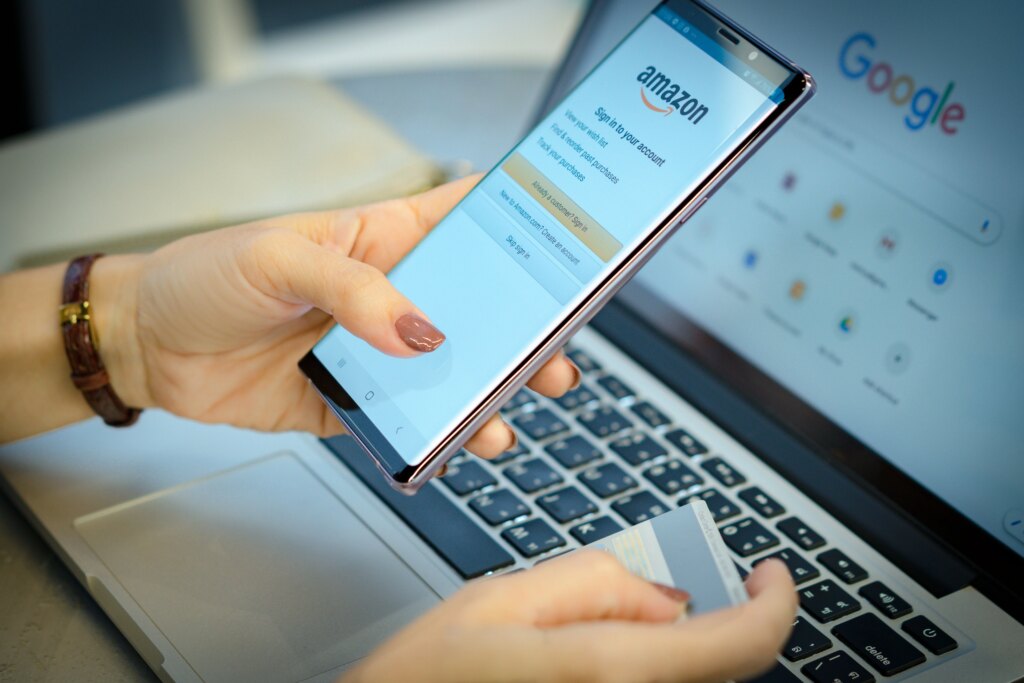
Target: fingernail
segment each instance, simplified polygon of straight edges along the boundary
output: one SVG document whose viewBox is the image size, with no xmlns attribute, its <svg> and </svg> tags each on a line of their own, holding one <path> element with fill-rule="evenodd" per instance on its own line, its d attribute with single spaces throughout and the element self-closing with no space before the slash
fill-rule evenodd
<svg viewBox="0 0 1024 683">
<path fill-rule="evenodd" d="M 445 476 L 446 473 L 447 475 L 448 467 L 448 463 L 445 463 L 437 472 L 435 476 L 437 477 L 441 477 Z"/>
<path fill-rule="evenodd" d="M 510 450 L 514 448 L 518 445 L 519 440 L 517 432 L 513 428 L 508 428 L 511 435 L 510 445 L 505 450 Z"/>
<path fill-rule="evenodd" d="M 573 372 L 573 382 L 571 386 L 570 390 L 574 390 L 580 387 L 582 379 L 582 375 L 581 371 L 577 365 L 570 359 L 569 362 Z"/>
<path fill-rule="evenodd" d="M 395 324 L 396 330 L 406 345 L 415 351 L 422 352 L 432 352 L 445 341 L 446 336 L 428 321 L 414 313 L 409 313 L 400 317 Z"/>
<path fill-rule="evenodd" d="M 668 597 L 678 602 L 682 603 L 689 602 L 691 596 L 687 591 L 656 582 L 650 582 L 655 588 Z"/>
</svg>

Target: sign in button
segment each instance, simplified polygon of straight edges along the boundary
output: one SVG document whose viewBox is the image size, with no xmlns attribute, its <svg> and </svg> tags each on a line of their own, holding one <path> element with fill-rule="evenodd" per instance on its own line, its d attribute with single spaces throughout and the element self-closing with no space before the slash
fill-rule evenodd
<svg viewBox="0 0 1024 683">
<path fill-rule="evenodd" d="M 571 233 L 604 262 L 608 262 L 622 247 L 621 243 L 520 154 L 516 152 L 511 155 L 502 166 L 503 171 Z"/>
<path fill-rule="evenodd" d="M 551 256 L 533 239 L 522 230 L 506 211 L 502 210 L 482 192 L 473 192 L 458 206 L 489 235 L 494 242 L 528 273 L 539 284 L 561 304 L 566 304 L 579 292 L 581 285 L 553 261 Z"/>
<path fill-rule="evenodd" d="M 532 199 L 506 174 L 499 171 L 487 179 L 482 191 L 500 210 L 505 212 L 526 233 L 534 240 L 537 247 L 545 251 L 580 283 L 588 283 L 602 269 L 602 263 L 584 246 L 567 235 L 563 227 L 540 205 Z"/>
</svg>

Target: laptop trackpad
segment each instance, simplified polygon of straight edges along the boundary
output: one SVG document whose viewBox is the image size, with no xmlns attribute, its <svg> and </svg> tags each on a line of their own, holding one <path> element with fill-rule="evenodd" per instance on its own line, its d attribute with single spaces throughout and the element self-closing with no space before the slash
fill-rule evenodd
<svg viewBox="0 0 1024 683">
<path fill-rule="evenodd" d="M 291 453 L 284 453 L 80 518 L 75 527 L 127 591 L 198 674 L 205 680 L 296 681 L 339 667 L 365 655 L 377 643 L 438 601 L 437 596 L 339 499 Z"/>
</svg>

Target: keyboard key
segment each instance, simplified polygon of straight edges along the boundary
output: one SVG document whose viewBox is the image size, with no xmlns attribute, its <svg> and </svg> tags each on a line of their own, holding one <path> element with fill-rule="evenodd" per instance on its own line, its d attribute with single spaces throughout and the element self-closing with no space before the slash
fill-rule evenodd
<svg viewBox="0 0 1024 683">
<path fill-rule="evenodd" d="M 777 663 L 774 668 L 763 674 L 753 679 L 745 679 L 744 683 L 801 683 L 800 679 L 788 670 L 781 663 Z"/>
<path fill-rule="evenodd" d="M 587 521 L 571 528 L 569 532 L 577 541 L 585 545 L 601 539 L 622 530 L 622 526 L 611 518 L 607 516 L 602 516 Z"/>
<path fill-rule="evenodd" d="M 727 499 L 725 496 L 715 489 L 711 488 L 685 497 L 679 500 L 679 505 L 681 506 L 697 500 L 703 500 L 707 503 L 716 523 L 720 522 L 737 515 L 741 512 L 740 508 Z"/>
<path fill-rule="evenodd" d="M 648 468 L 644 473 L 645 477 L 666 494 L 673 495 L 702 484 L 704 480 L 681 461 L 673 459 L 661 464 Z"/>
<path fill-rule="evenodd" d="M 629 386 L 624 383 L 617 377 L 613 375 L 607 375 L 597 380 L 598 384 L 616 399 L 620 400 L 634 395 L 635 393 Z"/>
<path fill-rule="evenodd" d="M 804 524 L 799 518 L 791 517 L 781 521 L 777 524 L 777 528 L 787 536 L 803 550 L 813 550 L 825 545 L 825 539 L 812 529 Z"/>
<path fill-rule="evenodd" d="M 802 608 L 821 623 L 826 623 L 860 610 L 860 603 L 829 578 L 819 583 L 799 590 L 798 594 Z"/>
<path fill-rule="evenodd" d="M 538 398 L 536 394 L 526 389 L 521 389 L 509 399 L 509 401 L 501 408 L 501 412 L 507 414 L 523 408 L 523 407 L 537 402 Z"/>
<path fill-rule="evenodd" d="M 745 502 L 763 517 L 770 518 L 775 517 L 785 512 L 784 507 L 763 491 L 760 487 L 755 486 L 745 489 L 737 494 L 739 498 Z"/>
<path fill-rule="evenodd" d="M 869 573 L 853 561 L 841 551 L 837 549 L 833 549 L 817 555 L 817 560 L 836 575 L 847 584 L 851 584 L 856 583 L 867 578 Z"/>
<path fill-rule="evenodd" d="M 861 587 L 857 593 L 874 606 L 881 612 L 890 619 L 895 619 L 907 615 L 913 611 L 911 605 L 880 581 L 875 581 Z"/>
<path fill-rule="evenodd" d="M 861 666 L 846 652 L 839 651 L 834 654 L 826 656 L 818 660 L 809 663 L 801 669 L 802 673 L 815 683 L 875 683 L 875 677 Z"/>
<path fill-rule="evenodd" d="M 750 572 L 740 565 L 734 562 L 734 565 L 739 573 L 741 579 L 745 581 L 748 576 Z"/>
<path fill-rule="evenodd" d="M 589 355 L 579 349 L 570 350 L 566 354 L 585 375 L 600 370 L 602 366 Z"/>
<path fill-rule="evenodd" d="M 638 524 L 668 511 L 670 509 L 649 492 L 642 491 L 635 494 L 621 498 L 612 503 L 611 507 L 631 525 Z"/>
<path fill-rule="evenodd" d="M 707 453 L 708 449 L 699 441 L 685 430 L 681 429 L 677 429 L 664 434 L 665 438 L 674 446 L 690 457 Z"/>
<path fill-rule="evenodd" d="M 493 464 L 498 465 L 506 463 L 516 458 L 529 453 L 530 449 L 524 442 L 521 438 L 517 440 L 516 445 L 488 461 Z"/>
<path fill-rule="evenodd" d="M 578 416 L 578 421 L 592 433 L 599 438 L 604 438 L 632 426 L 631 422 L 614 408 L 610 406 L 605 405 L 592 410 L 585 411 Z"/>
<path fill-rule="evenodd" d="M 631 406 L 631 410 L 648 425 L 653 428 L 659 427 L 670 423 L 670 419 L 656 407 L 647 401 L 642 401 Z"/>
<path fill-rule="evenodd" d="M 554 549 L 564 546 L 566 542 L 548 523 L 540 519 L 533 519 L 505 529 L 501 535 L 524 557 L 531 558 Z"/>
<path fill-rule="evenodd" d="M 576 409 L 588 403 L 598 400 L 598 398 L 588 386 L 582 384 L 578 388 L 568 391 L 562 396 L 555 400 L 564 410 L 571 411 Z"/>
<path fill-rule="evenodd" d="M 832 633 L 878 672 L 885 676 L 892 676 L 925 662 L 925 656 L 873 613 L 865 613 L 833 628 Z"/>
<path fill-rule="evenodd" d="M 784 561 L 790 571 L 792 577 L 795 584 L 799 585 L 804 582 L 812 580 L 820 576 L 820 571 L 813 565 L 794 551 L 785 549 L 770 554 L 754 562 L 755 567 L 758 563 L 770 558 L 775 558 Z"/>
<path fill-rule="evenodd" d="M 920 615 L 904 621 L 901 626 L 902 630 L 908 633 L 919 643 L 936 655 L 941 655 L 956 649 L 958 645 L 957 641 L 946 633 L 925 616 Z"/>
<path fill-rule="evenodd" d="M 513 419 L 513 424 L 533 440 L 538 441 L 569 430 L 567 425 L 549 409 L 540 409 L 535 411 L 522 414 Z"/>
<path fill-rule="evenodd" d="M 545 451 L 553 457 L 563 466 L 570 469 L 601 458 L 601 452 L 585 438 L 579 435 L 573 435 L 566 438 L 558 440 L 545 447 Z"/>
<path fill-rule="evenodd" d="M 701 467 L 704 469 L 723 485 L 727 487 L 735 486 L 746 482 L 745 477 L 726 463 L 719 457 L 713 457 L 701 463 Z"/>
<path fill-rule="evenodd" d="M 501 489 L 477 496 L 469 501 L 469 506 L 487 522 L 492 525 L 497 525 L 512 519 L 530 514 L 530 508 L 509 490 Z"/>
<path fill-rule="evenodd" d="M 638 431 L 616 439 L 609 443 L 610 448 L 630 465 L 637 466 L 650 459 L 667 454 L 667 450 L 646 434 Z"/>
<path fill-rule="evenodd" d="M 474 460 L 466 460 L 457 464 L 450 464 L 446 474 L 439 479 L 458 495 L 465 495 L 497 483 L 496 479 L 478 462 Z"/>
<path fill-rule="evenodd" d="M 453 501 L 434 483 L 425 486 L 414 496 L 405 495 L 392 489 L 371 460 L 350 437 L 342 436 L 322 441 L 349 469 L 421 538 L 465 579 L 475 578 L 513 564 L 515 560 L 467 511 Z"/>
<path fill-rule="evenodd" d="M 756 520 L 749 517 L 723 527 L 720 530 L 724 540 L 731 549 L 742 557 L 746 557 L 757 553 L 765 549 L 778 545 L 779 541 L 778 537 L 766 529 Z"/>
<path fill-rule="evenodd" d="M 531 493 L 563 481 L 562 477 L 550 465 L 539 459 L 531 459 L 511 465 L 504 470 L 505 475 L 525 493 Z"/>
<path fill-rule="evenodd" d="M 574 487 L 570 486 L 541 496 L 536 499 L 537 504 L 555 519 L 558 523 L 566 523 L 588 514 L 595 512 L 598 508 L 584 494 Z"/>
<path fill-rule="evenodd" d="M 637 485 L 635 480 L 620 467 L 614 463 L 606 463 L 606 464 L 589 468 L 580 473 L 579 480 L 596 495 L 602 498 L 607 498 L 633 488 Z"/>
<path fill-rule="evenodd" d="M 824 651 L 832 646 L 832 641 L 802 617 L 798 616 L 793 625 L 793 629 L 789 639 L 782 651 L 783 656 L 791 662 L 796 662 Z"/>
</svg>

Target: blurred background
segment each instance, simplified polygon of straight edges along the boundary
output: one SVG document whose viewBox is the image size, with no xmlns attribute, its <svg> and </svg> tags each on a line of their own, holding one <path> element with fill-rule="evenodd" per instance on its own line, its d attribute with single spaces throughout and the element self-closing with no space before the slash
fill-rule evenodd
<svg viewBox="0 0 1024 683">
<path fill-rule="evenodd" d="M 0 48 L 6 51 L 7 94 L 0 124 L 0 271 L 60 261 L 77 253 L 149 250 L 185 234 L 273 215 L 356 205 L 420 191 L 447 179 L 491 167 L 527 128 L 554 67 L 566 50 L 586 7 L 584 0 L 170 0 L 7 0 L 0 10 Z"/>
<path fill-rule="evenodd" d="M 427 127 L 439 112 L 429 103 L 456 90 L 486 83 L 491 91 L 513 91 L 515 106 L 507 118 L 514 119 L 530 109 L 549 69 L 562 55 L 581 15 L 585 0 L 520 0 L 514 4 L 494 0 L 40 0 L 8 0 L 0 5 L 0 42 L 8 69 L 8 94 L 0 123 L 0 139 L 73 122 L 164 93 L 194 86 L 246 81 L 283 73 L 312 75 L 344 85 L 356 98 L 376 106 L 384 100 L 417 110 Z"/>
</svg>

